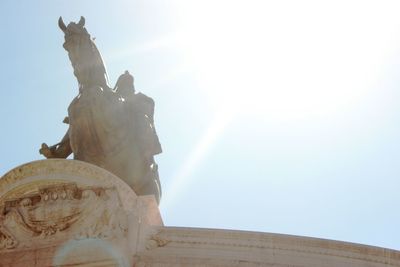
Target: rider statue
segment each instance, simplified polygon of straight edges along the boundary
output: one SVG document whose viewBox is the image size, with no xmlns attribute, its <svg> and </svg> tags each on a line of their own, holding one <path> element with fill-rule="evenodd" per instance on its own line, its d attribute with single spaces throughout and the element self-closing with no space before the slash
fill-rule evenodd
<svg viewBox="0 0 400 267">
<path fill-rule="evenodd" d="M 79 94 L 73 100 L 68 109 L 68 117 L 63 120 L 70 125 L 66 134 L 58 144 L 48 147 L 45 142 L 39 152 L 47 158 L 66 158 L 72 153 L 75 159 L 94 164 L 111 172 L 125 181 L 139 195 L 146 195 L 153 194 L 159 203 L 161 195 L 161 188 L 158 173 L 158 168 L 153 156 L 162 152 L 160 143 L 154 127 L 154 100 L 141 93 L 135 93 L 133 76 L 127 71 L 120 76 L 114 88 L 109 87 L 106 69 L 98 49 L 84 26 L 85 22 L 83 16 L 78 23 L 71 22 L 67 27 L 60 17 L 59 26 L 65 35 L 65 42 L 63 46 L 67 51 L 79 85 Z"/>
</svg>

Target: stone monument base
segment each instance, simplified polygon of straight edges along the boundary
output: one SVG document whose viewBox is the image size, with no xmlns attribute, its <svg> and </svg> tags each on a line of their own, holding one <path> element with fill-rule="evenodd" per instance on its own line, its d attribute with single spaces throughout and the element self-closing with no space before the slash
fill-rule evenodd
<svg viewBox="0 0 400 267">
<path fill-rule="evenodd" d="M 138 247 L 152 234 L 152 227 L 163 225 L 154 196 L 144 196 L 138 197 L 131 188 L 120 179 L 104 169 L 81 161 L 58 159 L 48 159 L 29 163 L 16 168 L 4 175 L 0 181 L 0 266 L 104 266 L 133 266 L 135 252 L 143 249 Z"/>
<path fill-rule="evenodd" d="M 295 236 L 252 232 L 172 227 L 164 227 L 155 198 L 151 196 L 137 196 L 130 187 L 120 179 L 109 172 L 96 166 L 76 160 L 52 159 L 32 162 L 13 169 L 0 179 L 0 267 L 18 266 L 22 267 L 63 266 L 133 266 L 141 267 L 204 266 L 278 266 L 282 267 L 309 266 L 327 266 L 377 267 L 400 266 L 400 251 L 335 241 Z"/>
</svg>

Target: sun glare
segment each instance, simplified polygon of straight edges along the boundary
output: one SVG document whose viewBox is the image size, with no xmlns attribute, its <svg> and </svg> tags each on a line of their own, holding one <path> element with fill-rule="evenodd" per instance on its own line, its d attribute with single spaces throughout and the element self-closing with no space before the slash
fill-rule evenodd
<svg viewBox="0 0 400 267">
<path fill-rule="evenodd" d="M 192 173 L 204 159 L 207 154 L 209 150 L 224 131 L 226 126 L 230 123 L 234 116 L 234 112 L 230 111 L 224 111 L 220 110 L 222 111 L 216 115 L 214 119 L 210 124 L 206 131 L 201 138 L 194 147 L 192 151 L 185 162 L 183 162 L 182 166 L 174 176 L 174 178 L 165 190 L 168 193 L 163 194 L 164 196 L 161 202 L 161 209 L 166 209 L 171 208 L 179 198 L 180 194 L 184 191 L 185 188 L 189 187 L 192 181 L 193 180 L 188 178 L 191 177 Z"/>
<path fill-rule="evenodd" d="M 162 207 L 170 206 L 178 197 L 180 190 L 190 184 L 192 172 L 227 126 L 237 115 L 250 116 L 267 121 L 302 120 L 333 120 L 355 107 L 360 107 L 366 98 L 373 96 L 373 87 L 382 74 L 383 65 L 398 44 L 398 40 L 393 40 L 397 28 L 399 28 L 396 11 L 389 2 L 372 3 L 367 1 L 241 1 L 202 0 L 204 1 L 175 1 L 177 20 L 180 29 L 174 38 L 177 46 L 185 55 L 186 61 L 184 65 L 190 67 L 197 79 L 198 87 L 206 93 L 210 102 L 216 109 L 216 118 L 195 146 L 191 155 L 178 172 L 167 191 Z"/>
<path fill-rule="evenodd" d="M 380 74 L 380 67 L 387 53 L 393 46 L 392 34 L 398 26 L 392 21 L 394 16 L 385 15 L 388 11 L 383 3 L 377 7 L 365 1 L 336 1 L 330 3 L 318 1 L 214 1 L 177 1 L 177 6 L 182 24 L 179 42 L 184 50 L 189 64 L 195 69 L 200 87 L 208 93 L 210 102 L 222 108 L 230 107 L 240 109 L 241 113 L 249 111 L 277 119 L 333 115 L 336 110 L 349 108 L 366 94 Z"/>
</svg>

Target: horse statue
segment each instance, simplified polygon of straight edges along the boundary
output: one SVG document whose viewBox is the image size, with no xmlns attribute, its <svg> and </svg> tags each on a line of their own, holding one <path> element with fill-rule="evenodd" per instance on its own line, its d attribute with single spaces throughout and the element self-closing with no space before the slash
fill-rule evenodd
<svg viewBox="0 0 400 267">
<path fill-rule="evenodd" d="M 159 203 L 161 196 L 161 188 L 158 173 L 158 168 L 153 156 L 162 152 L 160 144 L 154 126 L 154 101 L 143 94 L 135 92 L 133 76 L 127 71 L 120 76 L 114 88 L 109 87 L 107 71 L 101 56 L 85 27 L 85 20 L 83 16 L 78 23 L 70 22 L 67 27 L 60 16 L 58 23 L 65 36 L 65 41 L 63 46 L 67 52 L 79 85 L 79 93 L 70 104 L 68 110 L 68 117 L 63 121 L 69 124 L 69 128 L 61 142 L 50 147 L 43 142 L 40 152 L 47 158 L 67 158 L 72 152 L 74 159 L 88 162 L 108 170 L 122 179 L 139 195 L 153 194 Z"/>
</svg>

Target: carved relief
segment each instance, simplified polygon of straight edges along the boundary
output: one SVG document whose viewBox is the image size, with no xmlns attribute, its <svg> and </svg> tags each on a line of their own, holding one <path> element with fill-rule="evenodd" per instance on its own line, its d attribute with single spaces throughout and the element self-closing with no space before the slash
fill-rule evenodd
<svg viewBox="0 0 400 267">
<path fill-rule="evenodd" d="M 125 235 L 127 231 L 127 219 L 117 192 L 116 188 L 90 187 L 83 187 L 79 188 L 75 183 L 67 183 L 65 184 L 57 184 L 39 188 L 37 192 L 12 199 L 6 200 L 2 206 L 1 210 L 0 225 L 0 249 L 8 249 L 16 247 L 17 243 L 15 236 L 27 247 L 32 238 L 37 238 L 38 242 L 43 244 L 67 238 L 106 238 L 118 235 Z"/>
<path fill-rule="evenodd" d="M 171 241 L 164 238 L 163 238 L 156 234 L 156 235 L 151 236 L 149 240 L 148 240 L 146 244 L 146 248 L 147 250 L 151 250 L 156 248 L 159 247 L 163 247 L 167 245 L 167 244 Z"/>
<path fill-rule="evenodd" d="M 44 235 L 42 236 L 52 235 L 59 231 L 65 230 L 77 220 L 81 214 L 79 202 L 79 191 L 75 184 L 66 184 L 64 185 L 58 185 L 45 188 L 40 188 L 38 194 L 34 194 L 11 200 L 5 202 L 5 210 L 2 212 L 6 215 L 11 212 L 16 212 L 22 219 L 23 226 L 31 231 L 36 235 Z"/>
<path fill-rule="evenodd" d="M 3 249 L 11 249 L 16 247 L 18 243 L 12 235 L 3 227 L 2 227 L 0 223 L 0 250 Z"/>
</svg>

